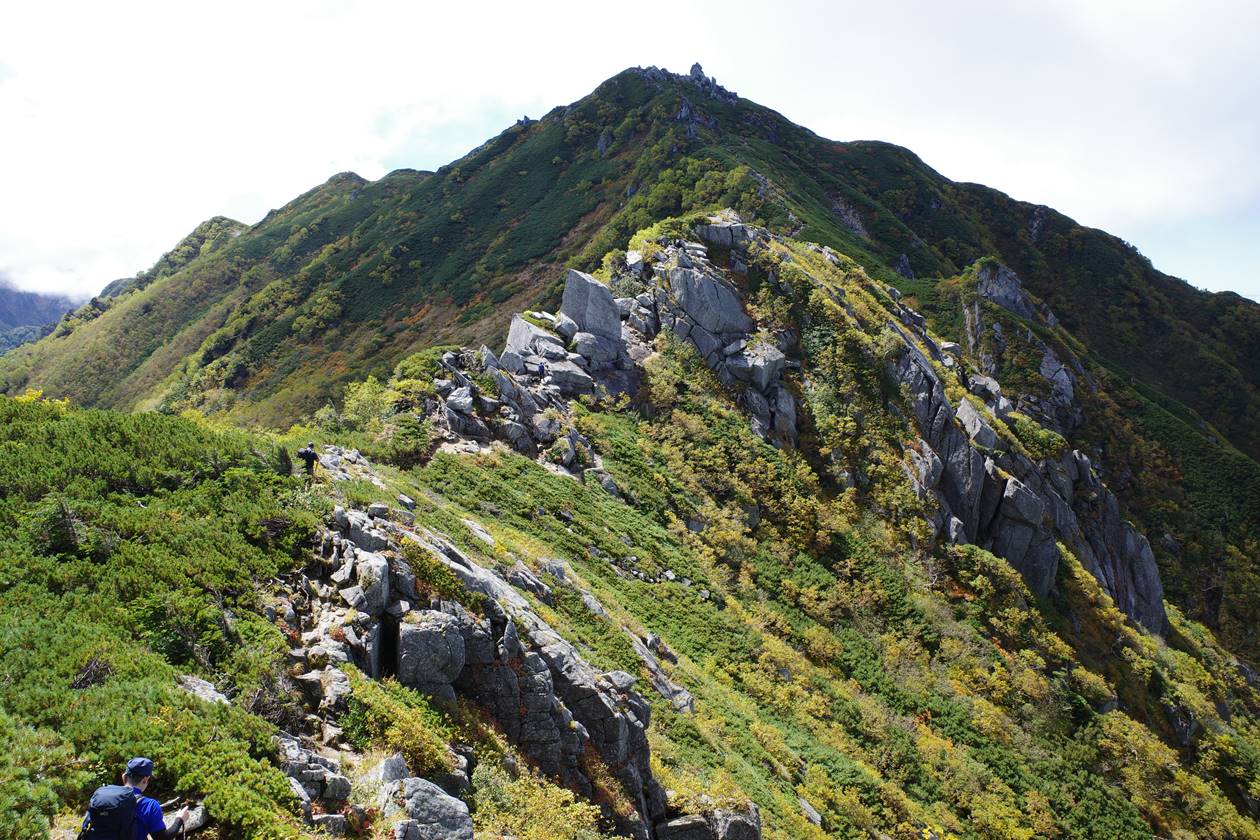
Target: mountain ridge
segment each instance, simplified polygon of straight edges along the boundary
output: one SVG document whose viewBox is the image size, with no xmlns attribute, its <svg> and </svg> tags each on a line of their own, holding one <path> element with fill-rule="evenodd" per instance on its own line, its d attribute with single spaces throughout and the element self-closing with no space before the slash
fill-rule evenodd
<svg viewBox="0 0 1260 840">
<path fill-rule="evenodd" d="M 187 238 L 147 284 L 86 306 L 65 319 L 49 338 L 0 359 L 0 387 L 14 394 L 31 387 L 93 405 L 201 411 L 246 424 L 283 428 L 337 401 L 345 388 L 371 374 L 384 381 L 399 362 L 428 345 L 495 343 L 516 311 L 557 303 L 561 267 L 603 270 L 638 232 L 671 217 L 727 206 L 774 231 L 837 249 L 878 280 L 901 289 L 943 337 L 966 344 L 963 298 L 969 274 L 982 260 L 996 256 L 1051 311 L 1068 335 L 1052 342 L 1091 364 L 1091 377 L 1107 377 L 1080 427 L 1059 429 L 1089 456 L 1151 538 L 1171 598 L 1249 651 L 1253 561 L 1230 560 L 1230 545 L 1246 558 L 1256 537 L 1249 512 L 1260 438 L 1260 306 L 1224 293 L 1205 293 L 1159 272 L 1126 242 L 1053 211 L 978 185 L 949 182 L 910 150 L 878 141 L 832 142 L 720 87 L 697 67 L 687 76 L 647 67 L 624 70 L 576 102 L 514 125 L 434 173 L 399 169 L 374 182 L 341 172 L 231 236 Z M 1013 337 L 1046 327 L 1009 314 L 993 319 L 1013 348 L 989 348 L 1006 373 L 1037 390 L 1036 347 Z"/>
<path fill-rule="evenodd" d="M 1068 295 L 1045 279 L 1048 273 L 1044 257 L 1029 245 L 1029 231 L 1050 235 L 1056 226 L 1084 232 L 1071 235 L 1095 250 L 1099 244 L 1088 241 L 1100 236 L 1110 241 L 1108 247 L 1120 252 L 1123 264 L 1126 244 L 1112 237 L 1077 226 L 1069 218 L 1041 206 L 1020 201 L 976 185 L 949 183 L 911 151 L 877 141 L 836 142 L 824 139 L 806 129 L 793 125 L 778 113 L 738 98 L 715 83 L 697 67 L 687 76 L 670 74 L 656 68 L 629 69 L 600 85 L 593 94 L 573 104 L 554 109 L 538 121 L 512 126 L 459 160 L 441 168 L 435 173 L 448 191 L 461 189 L 460 180 L 469 176 L 468 169 L 483 166 L 489 154 L 496 156 L 510 152 L 528 133 L 558 122 L 564 124 L 566 139 L 581 140 L 576 149 L 568 149 L 565 153 L 578 158 L 585 154 L 597 159 L 586 163 L 601 163 L 610 158 L 616 159 L 623 143 L 643 139 L 632 130 L 643 126 L 623 126 L 628 120 L 633 122 L 631 104 L 646 97 L 665 98 L 678 106 L 655 110 L 652 121 L 681 130 L 680 142 L 694 144 L 716 125 L 724 133 L 752 128 L 751 134 L 738 142 L 746 146 L 795 134 L 820 147 L 849 150 L 867 158 L 854 169 L 848 184 L 835 184 L 848 190 L 847 194 L 835 194 L 828 211 L 838 203 L 847 205 L 849 221 L 856 220 L 863 235 L 853 232 L 840 220 L 798 218 L 808 239 L 811 232 L 819 233 L 826 244 L 848 244 L 848 251 L 867 252 L 874 271 L 877 265 L 893 267 L 903 260 L 909 273 L 942 277 L 955 274 L 979 257 L 992 253 L 1003 257 L 1037 293 L 1047 300 L 1077 332 L 1087 331 L 1086 339 L 1105 348 L 1112 357 L 1145 379 L 1158 379 L 1160 366 L 1125 352 L 1099 325 L 1107 321 L 1105 314 L 1082 308 L 1081 302 L 1068 300 Z M 1199 297 L 1187 286 L 1157 273 L 1133 251 L 1127 258 L 1141 265 L 1119 266 L 1127 272 L 1144 271 L 1144 283 L 1163 278 L 1160 297 L 1172 296 L 1163 310 L 1197 310 L 1204 301 L 1211 302 L 1211 309 L 1226 309 L 1216 320 L 1245 320 L 1249 330 L 1252 320 L 1260 320 L 1260 307 L 1251 307 L 1227 297 Z M 425 181 L 429 178 L 400 177 L 401 170 L 372 183 L 348 174 L 338 175 L 269 214 L 250 230 L 258 230 L 286 214 L 294 214 L 305 205 L 317 204 L 322 190 L 334 189 L 339 178 L 347 179 L 345 183 L 382 192 L 405 187 L 400 181 Z M 1208 398 L 1220 390 L 1215 388 L 1201 398 L 1184 385 L 1161 383 L 1172 395 L 1196 408 L 1210 421 L 1222 427 L 1236 443 L 1254 456 L 1260 446 L 1250 429 L 1230 428 L 1230 422 L 1217 422 L 1225 415 L 1213 409 L 1218 403 Z M 1233 369 L 1231 375 L 1246 385 L 1241 391 L 1250 409 L 1260 405 L 1257 389 L 1260 385 L 1260 372 L 1238 369 L 1237 364 L 1244 355 L 1221 352 L 1236 341 L 1240 330 L 1232 330 L 1212 342 L 1211 358 L 1217 369 Z M 948 234 L 958 233 L 961 215 L 987 211 L 978 204 L 1004 205 L 1002 228 L 992 228 L 970 245 Z M 649 168 L 640 179 L 636 171 L 618 173 L 618 183 L 625 182 L 623 206 L 618 207 L 610 195 L 605 196 L 592 208 L 598 220 L 628 209 L 638 194 L 639 179 L 648 184 L 655 173 Z M 408 267 L 415 259 L 400 264 L 399 255 L 367 254 L 367 258 L 388 263 L 377 270 L 390 283 L 393 276 L 414 277 L 424 269 Z M 606 231 L 575 256 L 584 268 L 591 268 L 615 238 Z M 660 215 L 666 208 L 632 214 L 635 224 L 613 225 L 622 240 Z M 898 169 L 917 171 L 917 175 L 896 190 L 873 190 Z M 463 313 L 467 323 L 500 307 L 494 298 L 502 296 L 506 291 L 492 295 L 488 305 L 482 299 L 471 313 Z M 455 305 L 465 309 L 472 302 L 463 282 L 447 287 Z M 464 217 L 476 222 L 486 211 L 456 206 L 449 215 L 457 226 Z M 960 205 L 943 201 L 941 189 L 950 189 L 970 200 Z M 472 266 L 475 273 L 496 285 L 508 279 L 491 277 L 494 268 Z M 1098 292 L 1104 284 L 1093 274 L 1074 284 L 1071 295 L 1076 295 L 1084 279 L 1094 282 Z M 733 113 L 715 117 L 707 114 L 707 108 L 733 108 Z M 669 202 L 671 213 L 684 209 L 664 191 L 660 199 Z M 352 317 L 379 313 L 365 306 L 351 309 Z M 911 229 L 914 224 L 940 229 L 935 234 Z M 1189 325 L 1202 332 L 1214 329 L 1210 322 Z M 609 170 L 608 165 L 589 167 L 593 176 Z M 402 242 L 391 247 L 414 251 L 416 244 Z M 828 169 L 835 170 L 839 162 L 814 160 Z M 67 389 L 68 394 L 93 401 L 97 398 L 83 391 L 77 395 Z M 773 167 L 762 167 L 771 171 L 768 182 L 778 185 L 783 179 L 774 178 Z M 1188 340 L 1179 340 L 1176 352 L 1187 352 Z M 1024 223 L 1023 235 L 1010 221 L 1019 218 Z M 834 241 L 848 233 L 856 237 L 847 243 Z M 1177 330 L 1160 329 L 1155 331 L 1177 338 Z M 792 152 L 785 163 L 801 168 Z M 256 404 L 270 386 L 266 386 L 250 402 Z M 672 144 L 659 165 L 669 164 Z M 436 230 L 430 238 L 442 242 L 442 230 Z M 633 81 L 652 89 L 635 91 Z M 353 300 L 378 296 L 350 294 Z M 451 257 L 437 254 L 438 261 L 449 262 Z M 626 140 L 619 138 L 614 128 L 621 128 Z M 683 180 L 699 180 L 693 175 L 683 174 Z M 793 195 L 793 200 L 808 199 L 809 195 Z M 12 382 L 12 375 L 6 371 L 4 381 Z M 606 124 L 620 118 L 618 127 Z M 593 143 L 595 149 L 584 149 L 587 142 Z M 557 150 L 564 150 L 566 143 L 559 143 Z M 291 399 L 280 403 L 286 406 L 293 404 Z M 552 155 L 547 165 L 560 158 Z M 1115 276 L 1107 282 L 1118 285 Z M 397 294 L 385 298 L 398 300 Z M 408 302 L 413 311 L 417 303 Z M 309 411 L 311 402 L 303 401 Z M 118 404 L 115 398 L 106 404 Z M 702 147 L 697 154 L 707 154 Z M 911 188 L 917 195 L 906 193 Z"/>
</svg>

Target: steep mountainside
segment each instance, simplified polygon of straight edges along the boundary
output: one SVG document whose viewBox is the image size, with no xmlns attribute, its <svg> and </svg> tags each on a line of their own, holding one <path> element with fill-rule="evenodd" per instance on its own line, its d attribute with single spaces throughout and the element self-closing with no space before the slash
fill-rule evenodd
<svg viewBox="0 0 1260 840">
<path fill-rule="evenodd" d="M 49 332 L 52 325 L 73 307 L 73 301 L 66 297 L 18 290 L 0 279 L 0 355 L 19 344 L 36 340 Z"/>
<path fill-rule="evenodd" d="M 1256 417 L 1260 391 L 1260 307 L 1231 294 L 1209 295 L 1159 273 L 1130 246 L 1045 208 L 1019 202 L 981 186 L 950 183 L 906 150 L 879 142 L 831 142 L 721 88 L 697 69 L 685 77 L 650 69 L 624 71 L 575 104 L 518 124 L 434 175 L 400 170 L 372 184 L 349 174 L 335 177 L 223 244 L 216 240 L 193 260 L 187 240 L 148 275 L 166 276 L 159 287 L 122 296 L 67 323 L 59 336 L 0 367 L 0 380 L 12 391 L 30 383 L 86 403 L 124 407 L 165 405 L 234 410 L 239 416 L 278 423 L 316 407 L 350 378 L 387 369 L 422 344 L 495 335 L 521 303 L 547 297 L 544 267 L 570 260 L 589 270 L 613 246 L 657 219 L 702 206 L 730 206 L 779 230 L 842 249 L 884 280 L 895 270 L 921 277 L 950 277 L 983 256 L 998 256 L 1059 313 L 1066 326 L 1117 369 L 1186 404 L 1253 457 L 1260 449 Z M 118 345 L 120 335 L 140 335 L 142 340 Z"/>
<path fill-rule="evenodd" d="M 0 331 L 23 326 L 39 326 L 55 322 L 73 307 L 73 303 L 68 297 L 19 290 L 0 280 Z"/>
<path fill-rule="evenodd" d="M 1148 538 L 1128 520 L 1092 457 L 1067 439 L 1106 405 L 1105 373 L 1008 266 L 989 258 L 932 288 L 933 322 L 961 325 L 962 341 L 949 342 L 908 299 L 840 251 L 745 223 L 730 211 L 666 220 L 618 244 L 599 274 L 557 270 L 558 310 L 518 312 L 496 348 L 430 348 L 401 360 L 387 379 L 352 382 L 339 406 L 280 436 L 213 428 L 204 417 L 85 410 L 38 396 L 0 397 L 0 526 L 14 537 L 0 544 L 0 838 L 39 836 L 51 817 L 68 826 L 85 793 L 132 753 L 152 754 L 164 771 L 155 795 L 204 801 L 197 815 L 226 837 L 392 836 L 412 840 L 601 840 L 822 840 L 826 838 L 1260 838 L 1260 695 L 1256 673 L 1162 595 L 1163 582 Z M 293 478 L 289 453 L 312 439 L 321 457 L 314 481 Z"/>
<path fill-rule="evenodd" d="M 1169 597 L 1247 656 L 1260 655 L 1260 547 L 1260 306 L 1234 295 L 1204 293 L 1159 272 L 1127 243 L 982 186 L 949 182 L 905 149 L 878 142 L 830 142 L 720 87 L 697 68 L 687 77 L 650 68 L 626 70 L 577 103 L 516 125 L 436 174 L 402 170 L 371 183 L 351 174 L 339 175 L 247 228 L 219 218 L 206 223 L 150 271 L 119 285 L 64 320 L 50 337 L 0 358 L 0 387 L 14 394 L 33 387 L 89 405 L 181 411 L 190 407 L 250 424 L 283 428 L 339 397 L 347 384 L 373 374 L 384 380 L 399 360 L 426 346 L 498 340 L 514 311 L 557 301 L 560 265 L 595 270 L 649 224 L 693 209 L 729 206 L 774 232 L 833 247 L 862 266 L 869 276 L 904 290 L 940 335 L 977 350 L 1003 327 L 1001 346 L 985 349 L 976 372 L 1014 383 L 1013 401 L 1027 397 L 1050 406 L 1039 418 L 1089 457 L 1131 518 L 1148 534 Z M 977 262 L 993 257 L 1056 316 L 1053 323 L 986 302 L 984 319 L 974 289 Z M 1086 371 L 1073 413 L 1058 417 L 1040 369 L 1048 360 L 1040 345 L 1055 347 L 1055 359 Z"/>
</svg>

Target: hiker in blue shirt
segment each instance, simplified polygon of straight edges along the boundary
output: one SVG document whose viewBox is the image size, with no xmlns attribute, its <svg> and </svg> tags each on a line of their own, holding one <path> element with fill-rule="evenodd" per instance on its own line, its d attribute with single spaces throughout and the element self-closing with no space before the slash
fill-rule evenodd
<svg viewBox="0 0 1260 840">
<path fill-rule="evenodd" d="M 143 840 L 150 837 L 154 840 L 172 840 L 181 834 L 188 815 L 187 808 L 183 808 L 176 816 L 170 828 L 166 826 L 160 804 L 154 799 L 143 795 L 153 776 L 153 763 L 151 759 L 138 757 L 129 761 L 123 776 L 123 785 L 107 785 L 97 789 L 92 796 L 79 840 Z"/>
</svg>

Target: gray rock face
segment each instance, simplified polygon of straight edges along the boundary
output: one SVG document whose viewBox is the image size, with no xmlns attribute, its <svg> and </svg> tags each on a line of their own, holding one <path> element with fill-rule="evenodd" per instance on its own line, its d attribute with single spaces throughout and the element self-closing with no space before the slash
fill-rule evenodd
<svg viewBox="0 0 1260 840">
<path fill-rule="evenodd" d="M 780 387 L 774 392 L 773 415 L 773 431 L 782 439 L 795 446 L 797 438 L 797 424 L 796 403 L 795 399 L 786 387 Z"/>
<path fill-rule="evenodd" d="M 1062 362 L 1051 347 L 1043 346 L 1043 359 L 1039 366 L 1039 373 L 1050 386 L 1050 394 L 1048 400 L 1041 407 L 1041 416 L 1050 421 L 1051 426 L 1063 430 L 1076 428 L 1084 422 L 1084 415 L 1076 400 L 1076 391 L 1078 380 L 1078 373 L 1084 375 L 1078 363 L 1074 361 L 1075 368 Z"/>
<path fill-rule="evenodd" d="M 590 275 L 570 269 L 567 277 L 560 311 L 577 325 L 578 330 L 616 341 L 620 339 L 620 321 L 619 312 L 610 289 Z"/>
<path fill-rule="evenodd" d="M 468 414 L 472 412 L 474 402 L 470 387 L 466 386 L 455 389 L 446 398 L 447 406 L 456 411 L 462 414 Z"/>
<path fill-rule="evenodd" d="M 319 707 L 324 710 L 343 711 L 346 705 L 346 698 L 352 693 L 348 678 L 340 668 L 329 666 L 324 669 L 321 675 L 321 686 L 323 697 Z"/>
<path fill-rule="evenodd" d="M 755 804 L 749 803 L 746 809 L 741 811 L 718 809 L 708 813 L 683 816 L 657 825 L 657 840 L 761 840 L 761 826 L 759 812 Z"/>
<path fill-rule="evenodd" d="M 1163 604 L 1163 592 L 1157 564 L 1148 540 L 1123 519 L 1118 500 L 1103 484 L 1083 454 L 1074 451 L 1063 458 L 1074 458 L 1077 463 L 1077 495 L 1073 509 L 1079 520 L 1089 525 L 1084 530 L 1084 546 L 1079 548 L 1087 565 L 1111 595 L 1122 612 L 1153 632 L 1161 633 L 1167 622 Z"/>
<path fill-rule="evenodd" d="M 977 373 L 968 376 L 968 387 L 971 393 L 984 399 L 986 403 L 991 402 L 1002 394 L 1000 386 L 992 377 Z"/>
<path fill-rule="evenodd" d="M 943 387 L 925 356 L 909 345 L 894 366 L 893 375 L 908 388 L 924 442 L 942 463 L 939 473 L 924 450 L 914 454 L 907 468 L 921 496 L 935 495 L 942 511 L 936 522 L 943 537 L 952 542 L 967 542 L 982 546 L 1007 560 L 1019 571 L 1033 593 L 1044 598 L 1052 588 L 1059 560 L 1057 540 L 1072 548 L 1128 617 L 1155 634 L 1162 633 L 1166 622 L 1158 570 L 1147 540 L 1122 518 L 1117 498 L 1104 486 L 1084 455 L 1070 452 L 1057 461 L 1033 463 L 1000 441 L 982 412 L 965 399 L 954 409 L 945 397 Z"/>
<path fill-rule="evenodd" d="M 563 394 L 572 396 L 590 392 L 594 390 L 594 380 L 589 374 L 576 364 L 566 360 L 547 364 L 547 371 L 553 382 Z"/>
<path fill-rule="evenodd" d="M 786 361 L 785 355 L 774 346 L 764 343 L 759 343 L 746 350 L 743 355 L 749 360 L 750 380 L 753 385 L 764 392 L 778 377 L 781 372 Z"/>
<path fill-rule="evenodd" d="M 1031 301 L 1023 290 L 1021 282 L 1015 272 L 1000 263 L 988 262 L 979 269 L 976 276 L 978 295 L 1023 318 L 1032 319 L 1034 312 Z"/>
<path fill-rule="evenodd" d="M 357 554 L 354 571 L 358 585 L 363 594 L 362 604 L 358 608 L 374 617 L 379 617 L 384 611 L 387 603 L 390 586 L 390 572 L 388 560 L 382 555 L 364 551 Z"/>
<path fill-rule="evenodd" d="M 397 840 L 473 840 L 474 834 L 472 821 L 467 805 L 460 800 L 451 796 L 433 783 L 421 778 L 409 778 L 387 784 L 383 797 L 386 802 L 401 806 L 408 818 L 397 825 L 395 829 Z"/>
<path fill-rule="evenodd" d="M 350 796 L 351 790 L 351 783 L 349 779 L 343 775 L 330 773 L 325 777 L 324 788 L 322 795 L 323 799 L 331 801 L 341 801 L 346 799 Z"/>
<path fill-rule="evenodd" d="M 625 258 L 626 265 L 632 275 L 637 276 L 642 276 L 645 271 L 646 267 L 642 253 L 636 250 L 627 251 Z"/>
<path fill-rule="evenodd" d="M 534 595 L 542 602 L 549 605 L 553 604 L 553 594 L 551 588 L 522 563 L 518 561 L 507 573 L 506 578 L 512 585 Z"/>
<path fill-rule="evenodd" d="M 901 253 L 894 264 L 893 269 L 897 274 L 908 279 L 914 279 L 915 276 L 908 257 L 905 253 Z"/>
<path fill-rule="evenodd" d="M 557 777 L 574 789 L 589 794 L 593 789 L 578 760 L 586 749 L 594 749 L 612 771 L 635 804 L 638 817 L 622 822 L 621 829 L 637 837 L 647 838 L 644 820 L 649 826 L 665 814 L 664 792 L 651 774 L 646 730 L 650 717 L 650 705 L 631 688 L 632 682 L 599 673 L 530 609 L 529 602 L 500 577 L 461 556 L 457 561 L 439 545 L 435 552 L 470 590 L 488 597 L 489 618 L 481 621 L 454 607 L 466 652 L 465 666 L 456 683 L 461 692 L 486 707 L 505 733 L 546 774 Z"/>
<path fill-rule="evenodd" d="M 411 775 L 406 764 L 404 757 L 398 753 L 394 753 L 384 759 L 368 773 L 368 778 L 372 781 L 383 784 L 404 779 Z"/>
<path fill-rule="evenodd" d="M 302 747 L 298 739 L 286 733 L 281 733 L 274 739 L 278 749 L 281 771 L 290 779 L 290 787 L 308 810 L 311 799 L 340 800 L 349 795 L 349 780 L 340 774 L 340 768 L 337 762 Z"/>
<path fill-rule="evenodd" d="M 1191 710 L 1182 705 L 1165 701 L 1161 706 L 1177 741 L 1183 747 L 1190 747 L 1201 728 L 1199 720 Z"/>
<path fill-rule="evenodd" d="M 311 821 L 314 826 L 322 830 L 332 836 L 344 836 L 347 832 L 348 825 L 346 817 L 340 814 L 332 813 L 324 813 L 312 816 Z"/>
<path fill-rule="evenodd" d="M 458 621 L 450 615 L 429 610 L 411 613 L 399 628 L 397 676 L 402 684 L 432 693 L 444 685 L 449 686 L 459 675 L 465 663 L 465 647 Z"/>
<path fill-rule="evenodd" d="M 611 365 L 617 361 L 621 354 L 621 347 L 620 336 L 616 341 L 590 332 L 581 331 L 573 335 L 573 350 L 577 353 L 591 362 L 593 366 Z"/>
<path fill-rule="evenodd" d="M 688 690 L 670 678 L 648 645 L 631 633 L 632 646 L 647 670 L 654 689 L 677 711 L 689 714 L 693 713 L 695 708 L 695 699 Z"/>
<path fill-rule="evenodd" d="M 557 318 L 555 324 L 556 332 L 567 341 L 572 339 L 579 331 L 579 325 L 571 318 L 562 312 Z"/>
<path fill-rule="evenodd" d="M 708 816 L 717 840 L 761 840 L 761 826 L 759 812 L 755 804 L 750 803 L 744 811 L 737 811 L 718 809 Z"/>
<path fill-rule="evenodd" d="M 291 790 L 301 803 L 309 809 L 311 798 L 309 793 L 300 781 L 292 775 L 286 776 Z"/>
<path fill-rule="evenodd" d="M 1083 408 L 1075 399 L 1079 387 L 1095 388 L 1094 383 L 1076 358 L 1065 347 L 1067 362 L 1062 361 L 1056 349 L 1031 330 L 1024 330 L 1020 336 L 1010 335 L 1000 322 L 988 319 L 980 304 L 980 298 L 987 299 L 1017 315 L 1052 326 L 1058 321 L 1045 304 L 1037 304 L 1022 290 L 1018 278 L 1003 266 L 991 263 L 982 267 L 978 273 L 977 298 L 963 310 L 966 341 L 973 358 L 988 376 L 974 375 L 969 378 L 969 388 L 1003 418 L 1017 410 L 1034 418 L 1049 429 L 1065 434 L 1081 426 L 1085 420 Z M 1011 400 L 1002 395 L 993 375 L 997 375 L 1014 340 L 1029 345 L 1031 350 L 1041 355 L 1038 371 L 1047 388 L 1016 395 Z"/>
<path fill-rule="evenodd" d="M 520 358 L 536 355 L 545 355 L 544 351 L 549 347 L 558 349 L 563 354 L 563 345 L 559 337 L 531 323 L 519 314 L 513 317 L 510 326 L 504 354 L 511 353 Z M 509 364 L 501 358 L 506 368 Z"/>
<path fill-rule="evenodd" d="M 488 426 L 480 419 L 473 414 L 456 411 L 448 405 L 443 408 L 443 418 L 447 426 L 453 433 L 465 437 L 484 439 L 491 437 L 491 432 Z"/>
<path fill-rule="evenodd" d="M 657 826 L 657 840 L 713 840 L 714 834 L 708 822 L 703 815 L 696 814 L 680 817 Z"/>
<path fill-rule="evenodd" d="M 204 701 L 221 705 L 229 705 L 230 701 L 228 697 L 217 690 L 211 682 L 189 675 L 181 675 L 178 679 L 181 688 L 190 694 Z"/>
<path fill-rule="evenodd" d="M 753 229 L 735 219 L 715 219 L 708 224 L 698 225 L 695 230 L 697 236 L 704 242 L 719 248 L 739 248 L 744 247 L 758 237 L 758 233 Z"/>
<path fill-rule="evenodd" d="M 822 819 L 820 813 L 804 798 L 798 797 L 798 803 L 803 814 L 813 825 L 821 827 L 822 823 Z"/>
<path fill-rule="evenodd" d="M 741 396 L 741 402 L 749 413 L 752 427 L 758 434 L 767 435 L 771 427 L 771 412 L 769 403 L 761 393 L 750 388 Z"/>
<path fill-rule="evenodd" d="M 712 334 L 748 333 L 756 326 L 744 312 L 738 295 L 730 285 L 718 277 L 694 269 L 681 267 L 671 270 L 669 277 L 671 289 L 683 310 L 698 324 Z"/>
<path fill-rule="evenodd" d="M 784 351 L 795 344 L 795 336 L 783 333 L 775 343 L 753 336 L 757 325 L 744 311 L 738 289 L 709 261 L 706 245 L 730 249 L 731 271 L 736 271 L 735 262 L 747 259 L 750 245 L 770 238 L 764 231 L 744 225 L 733 213 L 723 212 L 695 229 L 700 241 L 668 244 L 653 269 L 657 285 L 632 300 L 626 298 L 628 327 L 649 338 L 659 330 L 670 330 L 676 337 L 691 344 L 725 386 L 734 387 L 741 383 L 748 384 L 740 398 L 750 415 L 750 424 L 756 433 L 779 444 L 795 445 L 797 437 L 797 405 L 790 391 L 781 385 L 782 372 L 790 365 Z M 635 356 L 635 341 L 627 329 L 631 359 L 639 362 L 643 356 Z"/>
<path fill-rule="evenodd" d="M 956 415 L 974 444 L 991 450 L 997 443 L 997 434 L 976 408 L 968 400 L 964 400 L 959 403 Z"/>
<path fill-rule="evenodd" d="M 388 546 L 388 540 L 373 524 L 371 519 L 364 513 L 360 511 L 350 511 L 340 510 L 340 516 L 334 513 L 338 526 L 342 528 L 349 540 L 364 551 L 377 551 Z"/>
</svg>

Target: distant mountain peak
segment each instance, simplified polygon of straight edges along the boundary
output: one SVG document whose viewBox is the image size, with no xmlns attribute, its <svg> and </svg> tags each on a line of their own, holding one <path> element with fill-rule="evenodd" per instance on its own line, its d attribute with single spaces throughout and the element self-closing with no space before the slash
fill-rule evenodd
<svg viewBox="0 0 1260 840">
<path fill-rule="evenodd" d="M 721 86 L 714 77 L 706 75 L 701 64 L 697 62 L 692 65 L 688 74 L 673 73 L 666 69 L 654 66 L 629 68 L 626 72 L 634 74 L 651 81 L 660 82 L 672 81 L 684 84 L 698 89 L 708 97 L 732 104 L 739 100 L 738 94 Z"/>
</svg>

